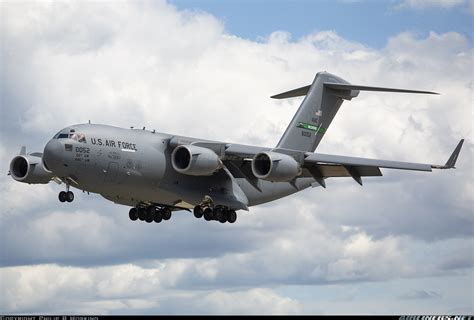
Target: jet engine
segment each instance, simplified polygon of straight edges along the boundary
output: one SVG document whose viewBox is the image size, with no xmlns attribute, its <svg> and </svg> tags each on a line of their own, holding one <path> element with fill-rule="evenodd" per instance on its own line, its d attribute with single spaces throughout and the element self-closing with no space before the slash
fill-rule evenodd
<svg viewBox="0 0 474 320">
<path fill-rule="evenodd" d="M 44 164 L 42 160 L 42 153 L 33 153 L 26 155 L 19 155 L 13 158 L 10 163 L 10 176 L 17 181 L 32 184 L 48 184 L 53 177 L 53 173 L 45 168 Z"/>
<path fill-rule="evenodd" d="M 222 167 L 222 163 L 216 153 L 207 148 L 191 145 L 180 145 L 174 149 L 171 155 L 171 160 L 173 168 L 178 172 L 183 174 L 197 176 L 209 176 Z"/>
<path fill-rule="evenodd" d="M 260 179 L 276 182 L 286 182 L 291 180 L 302 173 L 299 163 L 292 157 L 288 155 L 274 152 L 262 152 L 255 155 L 252 161 L 252 171 L 255 176 Z"/>
</svg>

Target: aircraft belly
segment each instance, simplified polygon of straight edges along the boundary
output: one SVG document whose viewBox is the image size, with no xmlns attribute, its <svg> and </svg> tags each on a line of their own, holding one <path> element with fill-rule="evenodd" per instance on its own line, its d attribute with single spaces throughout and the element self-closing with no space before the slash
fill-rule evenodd
<svg viewBox="0 0 474 320">
<path fill-rule="evenodd" d="M 155 185 L 146 185 L 142 183 L 136 184 L 114 184 L 104 185 L 95 191 L 110 200 L 116 203 L 133 206 L 142 202 L 150 202 L 173 206 L 181 202 L 185 202 L 195 206 L 200 203 L 205 195 L 209 195 L 219 204 L 227 204 L 236 209 L 244 209 L 243 206 L 239 208 L 233 199 L 234 195 L 226 184 L 223 184 L 216 179 L 209 177 L 193 177 L 180 175 L 179 179 L 172 182 L 174 183 L 162 183 L 159 188 Z M 236 183 L 240 186 L 248 200 L 248 206 L 252 206 L 272 201 L 292 194 L 307 188 L 315 181 L 311 178 L 298 178 L 295 184 L 297 188 L 288 182 L 272 182 L 260 180 L 259 183 L 260 192 L 245 179 L 236 179 Z"/>
<path fill-rule="evenodd" d="M 156 188 L 148 188 L 144 187 L 140 188 L 133 188 L 133 190 L 128 187 L 117 187 L 111 189 L 103 190 L 100 194 L 105 198 L 116 203 L 125 205 L 134 206 L 140 203 L 154 203 L 172 206 L 177 203 L 176 199 L 177 199 L 176 195 L 168 192 L 164 190 Z"/>
</svg>

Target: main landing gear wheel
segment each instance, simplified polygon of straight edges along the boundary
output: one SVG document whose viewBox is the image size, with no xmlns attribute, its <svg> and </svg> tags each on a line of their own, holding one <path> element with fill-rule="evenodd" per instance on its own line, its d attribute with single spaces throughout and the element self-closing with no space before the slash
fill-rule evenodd
<svg viewBox="0 0 474 320">
<path fill-rule="evenodd" d="M 145 217 L 146 213 L 145 208 L 141 207 L 138 207 L 137 210 L 137 215 L 139 220 L 144 221 L 145 219 Z"/>
<path fill-rule="evenodd" d="M 136 208 L 131 208 L 129 212 L 129 217 L 132 221 L 136 221 L 138 219 L 137 210 Z"/>
<path fill-rule="evenodd" d="M 200 218 L 202 217 L 204 213 L 201 206 L 199 205 L 198 205 L 194 207 L 193 212 L 194 216 L 199 219 Z"/>
<path fill-rule="evenodd" d="M 213 218 L 213 212 L 211 208 L 208 207 L 204 209 L 204 219 L 207 221 L 211 221 Z"/>
<path fill-rule="evenodd" d="M 237 216 L 236 212 L 233 210 L 231 210 L 227 212 L 227 221 L 232 224 L 236 222 Z"/>
<path fill-rule="evenodd" d="M 169 220 L 171 217 L 172 213 L 170 208 L 169 208 L 166 207 L 161 210 L 161 213 L 163 220 Z"/>
<path fill-rule="evenodd" d="M 152 205 L 151 205 L 146 208 L 145 221 L 148 223 L 150 223 L 154 221 L 154 216 L 156 209 L 156 207 Z"/>
<path fill-rule="evenodd" d="M 154 216 L 154 222 L 159 223 L 160 223 L 163 219 L 162 215 L 161 210 L 156 210 Z"/>
<path fill-rule="evenodd" d="M 227 219 L 225 213 L 224 208 L 220 207 L 221 206 L 216 206 L 214 209 L 214 216 L 215 220 L 219 221 L 221 223 L 225 223 Z"/>
</svg>

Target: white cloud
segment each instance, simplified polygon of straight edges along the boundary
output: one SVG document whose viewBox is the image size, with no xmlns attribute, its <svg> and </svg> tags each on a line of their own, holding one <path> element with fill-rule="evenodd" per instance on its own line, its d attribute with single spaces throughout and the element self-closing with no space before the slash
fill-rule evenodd
<svg viewBox="0 0 474 320">
<path fill-rule="evenodd" d="M 368 93 L 363 91 L 355 101 L 345 102 L 318 150 L 322 152 L 405 160 L 443 163 L 460 137 L 467 137 L 456 171 L 423 174 L 384 171 L 385 177 L 366 180 L 364 190 L 349 179 L 329 179 L 327 189 L 316 188 L 271 204 L 251 208 L 251 213 L 241 213 L 237 225 L 222 225 L 196 221 L 190 214 L 176 215 L 173 220 L 159 225 L 128 222 L 127 209 L 107 202 L 97 196 L 79 196 L 68 208 L 57 202 L 56 186 L 24 186 L 3 175 L 0 180 L 2 194 L 1 261 L 5 266 L 0 269 L 1 309 L 11 313 L 55 310 L 59 313 L 74 310 L 90 313 L 153 312 L 168 313 L 301 313 L 308 307 L 297 300 L 273 290 L 274 286 L 306 284 L 314 290 L 320 285 L 358 283 L 442 276 L 455 271 L 463 275 L 470 262 L 466 257 L 472 252 L 472 48 L 465 36 L 452 32 L 419 38 L 408 32 L 392 37 L 381 51 L 343 38 L 333 31 L 316 32 L 294 41 L 288 32 L 276 31 L 258 43 L 227 34 L 219 20 L 203 12 L 182 12 L 166 3 L 102 3 L 54 3 L 16 4 L 2 3 L 2 94 L 1 166 L 25 141 L 40 146 L 62 127 L 87 120 L 126 127 L 146 125 L 166 132 L 266 146 L 275 145 L 302 99 L 271 101 L 270 95 L 310 83 L 316 72 L 324 69 L 359 84 L 426 89 L 442 92 L 441 97 Z M 446 313 L 452 304 L 440 288 L 416 289 L 408 288 L 394 297 L 416 290 L 440 293 L 437 309 Z M 345 309 L 335 302 L 324 305 L 324 310 L 342 313 Z M 460 287 L 465 301 L 472 297 L 472 289 Z M 381 310 L 365 303 L 365 310 Z"/>
<path fill-rule="evenodd" d="M 271 314 L 275 315 L 284 314 L 294 314 L 301 313 L 302 307 L 298 302 L 288 298 L 282 297 L 268 289 L 256 288 L 248 291 L 230 292 L 216 291 L 205 296 L 199 303 L 205 311 L 207 305 L 213 305 L 214 313 L 219 314 L 245 314 L 249 315 L 258 314 Z"/>
<path fill-rule="evenodd" d="M 4 179 L 0 179 L 0 191 L 5 197 L 2 203 L 3 209 L 1 213 L 2 217 L 6 215 L 23 213 L 26 210 L 31 210 L 38 207 L 38 205 L 43 205 L 51 201 L 52 188 L 53 189 L 51 185 L 34 185 L 15 183 L 14 185 L 11 181 Z M 9 159 L 5 161 L 11 160 Z"/>
<path fill-rule="evenodd" d="M 228 292 L 219 290 L 215 291 L 199 291 L 182 295 L 178 291 L 168 295 L 159 281 L 171 274 L 160 268 L 147 269 L 132 265 L 120 265 L 95 269 L 64 267 L 53 265 L 40 265 L 6 268 L 0 269 L 0 279 L 2 279 L 2 297 L 0 307 L 3 311 L 14 312 L 29 311 L 33 313 L 49 313 L 53 310 L 59 310 L 66 313 L 79 312 L 105 313 L 127 309 L 133 312 L 160 307 L 161 302 L 170 298 L 180 300 L 190 299 L 194 300 L 187 309 L 175 310 L 174 313 L 186 313 L 190 310 L 197 312 L 221 314 L 285 314 L 298 313 L 302 306 L 296 301 L 281 296 L 269 289 L 261 288 Z M 147 296 L 153 299 L 143 299 L 136 297 Z"/>
</svg>

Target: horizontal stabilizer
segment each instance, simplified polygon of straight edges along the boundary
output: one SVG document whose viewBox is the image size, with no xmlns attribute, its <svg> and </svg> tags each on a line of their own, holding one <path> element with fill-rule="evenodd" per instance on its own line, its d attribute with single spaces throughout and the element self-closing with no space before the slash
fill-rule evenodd
<svg viewBox="0 0 474 320">
<path fill-rule="evenodd" d="M 431 94 L 439 94 L 439 93 L 428 91 L 412 90 L 392 88 L 366 86 L 347 84 L 335 83 L 331 83 L 325 82 L 324 85 L 326 87 L 337 90 L 347 90 L 370 91 L 393 92 L 406 93 L 410 93 Z"/>
<path fill-rule="evenodd" d="M 341 90 L 345 91 L 349 90 L 366 91 L 392 92 L 403 93 L 431 94 L 435 94 L 438 95 L 439 93 L 428 91 L 414 90 L 391 88 L 379 87 L 365 86 L 348 84 L 336 83 L 325 82 L 324 85 L 326 87 L 335 90 Z M 308 92 L 311 86 L 311 85 L 306 86 L 295 89 L 271 96 L 271 98 L 276 99 L 283 99 L 301 96 L 305 96 Z"/>
<path fill-rule="evenodd" d="M 305 96 L 308 92 L 311 86 L 312 85 L 310 85 L 295 89 L 282 93 L 272 96 L 271 97 L 271 98 L 278 99 L 293 98 L 291 97 Z"/>
</svg>

